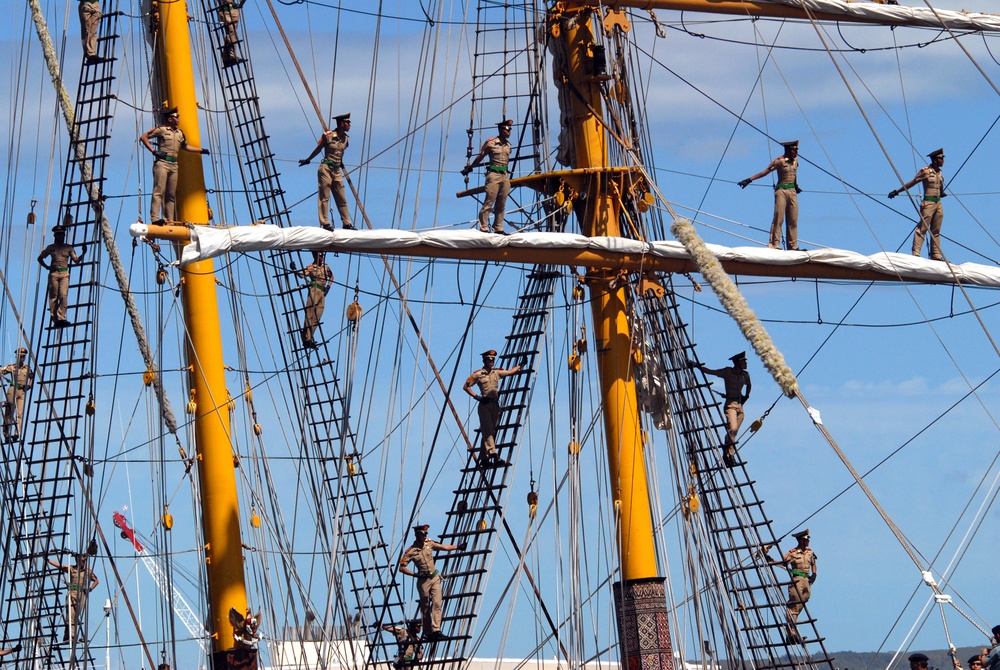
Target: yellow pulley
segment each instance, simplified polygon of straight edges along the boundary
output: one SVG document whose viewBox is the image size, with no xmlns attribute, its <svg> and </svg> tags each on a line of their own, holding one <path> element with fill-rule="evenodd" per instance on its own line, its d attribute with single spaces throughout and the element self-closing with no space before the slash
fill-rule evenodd
<svg viewBox="0 0 1000 670">
<path fill-rule="evenodd" d="M 356 465 L 353 460 L 349 459 L 347 461 L 347 472 L 349 476 L 354 476 L 357 470 Z"/>
<path fill-rule="evenodd" d="M 170 514 L 168 506 L 164 505 L 164 512 L 162 516 L 162 521 L 163 525 L 166 530 L 171 530 L 173 526 L 173 518 L 172 514 Z"/>
<path fill-rule="evenodd" d="M 760 417 L 752 422 L 750 429 L 751 433 L 755 433 L 761 429 L 763 421 L 763 417 Z"/>
<path fill-rule="evenodd" d="M 363 309 L 359 303 L 356 300 L 347 306 L 346 312 L 347 320 L 352 323 L 356 322 L 362 317 Z"/>
<path fill-rule="evenodd" d="M 96 409 L 96 405 L 92 392 L 89 396 L 88 401 L 85 407 L 85 412 L 87 416 L 94 416 Z"/>
<path fill-rule="evenodd" d="M 161 286 L 165 284 L 167 279 L 167 273 L 164 268 L 160 268 L 157 272 L 155 278 L 157 285 L 161 285 Z"/>
<path fill-rule="evenodd" d="M 231 394 L 227 388 L 227 401 L 226 403 L 228 411 L 231 413 L 235 412 L 236 408 L 236 404 Z"/>
<path fill-rule="evenodd" d="M 188 414 L 194 414 L 197 409 L 197 403 L 195 399 L 195 389 L 191 388 L 189 395 L 189 402 L 187 403 L 186 410 Z"/>
<path fill-rule="evenodd" d="M 570 370 L 574 372 L 578 372 L 581 368 L 581 358 L 576 352 L 574 347 L 574 352 L 569 356 L 568 361 L 568 366 Z"/>
<path fill-rule="evenodd" d="M 245 400 L 248 404 L 252 403 L 252 388 L 248 380 L 244 393 Z"/>
<path fill-rule="evenodd" d="M 487 530 L 488 526 L 486 521 L 485 519 L 481 519 L 477 524 L 477 528 L 479 531 L 483 531 Z"/>
<path fill-rule="evenodd" d="M 146 387 L 150 387 L 156 379 L 156 375 L 152 368 L 147 368 L 143 374 L 143 382 Z"/>
<path fill-rule="evenodd" d="M 633 345 L 631 349 L 632 358 L 637 365 L 641 364 L 643 360 L 643 354 L 641 348 L 637 345 Z"/>
<path fill-rule="evenodd" d="M 250 519 L 251 525 L 255 528 L 259 528 L 261 525 L 261 520 L 256 510 L 255 506 L 252 506 L 251 511 L 251 515 Z"/>
<path fill-rule="evenodd" d="M 562 207 L 566 200 L 565 194 L 561 189 L 554 194 L 553 198 L 553 202 L 556 207 Z"/>
<path fill-rule="evenodd" d="M 261 424 L 257 423 L 254 423 L 253 427 L 253 431 L 256 436 L 261 436 L 263 431 L 262 428 Z"/>
<path fill-rule="evenodd" d="M 538 503 L 538 494 L 533 490 L 527 494 L 527 501 L 529 508 L 529 518 L 534 519 L 536 515 Z"/>
<path fill-rule="evenodd" d="M 575 301 L 582 301 L 585 297 L 585 293 L 584 289 L 581 285 L 577 285 L 573 287 L 572 296 Z"/>
<path fill-rule="evenodd" d="M 581 452 L 581 447 L 580 443 L 576 440 L 571 440 L 568 445 L 568 450 L 571 455 L 577 455 Z"/>
</svg>

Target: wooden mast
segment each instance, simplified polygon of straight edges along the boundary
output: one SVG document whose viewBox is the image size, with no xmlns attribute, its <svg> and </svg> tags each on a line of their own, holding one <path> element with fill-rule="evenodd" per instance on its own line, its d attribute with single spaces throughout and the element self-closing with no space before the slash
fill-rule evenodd
<svg viewBox="0 0 1000 670">
<path fill-rule="evenodd" d="M 201 497 L 205 560 L 210 611 L 207 627 L 212 636 L 212 668 L 222 670 L 234 665 L 256 667 L 255 650 L 234 649 L 233 627 L 227 618 L 231 607 L 243 615 L 247 605 L 235 470 L 235 460 L 230 428 L 214 265 L 208 260 L 180 267 L 181 297 L 188 337 L 186 351 L 189 385 L 196 408 L 194 413 L 196 462 Z M 180 116 L 180 125 L 190 145 L 201 146 L 191 51 L 187 5 L 184 0 L 154 2 L 154 12 L 159 14 L 159 34 L 155 37 L 157 70 L 163 107 L 177 106 Z M 179 220 L 204 224 L 208 223 L 208 207 L 201 156 L 181 150 L 178 156 L 177 215 Z"/>
</svg>

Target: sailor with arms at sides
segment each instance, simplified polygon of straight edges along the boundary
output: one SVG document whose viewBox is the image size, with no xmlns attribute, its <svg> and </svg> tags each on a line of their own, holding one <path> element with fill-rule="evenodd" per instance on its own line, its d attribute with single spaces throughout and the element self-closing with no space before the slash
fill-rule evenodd
<svg viewBox="0 0 1000 670">
<path fill-rule="evenodd" d="M 332 194 L 345 230 L 355 230 L 347 203 L 343 177 L 343 156 L 349 144 L 348 133 L 351 127 L 350 112 L 333 117 L 337 124 L 335 130 L 326 130 L 319 139 L 317 145 L 308 157 L 299 161 L 299 167 L 308 165 L 321 151 L 325 154 L 317 172 L 318 184 L 318 209 L 320 226 L 326 230 L 332 230 L 329 214 L 329 201 Z"/>
<path fill-rule="evenodd" d="M 489 233 L 489 215 L 492 210 L 494 216 L 492 229 L 494 233 L 505 234 L 504 221 L 506 204 L 510 189 L 509 161 L 512 147 L 509 139 L 513 126 L 513 120 L 507 119 L 497 124 L 498 137 L 487 139 L 477 157 L 463 168 L 462 174 L 467 176 L 488 155 L 489 161 L 486 171 L 485 192 L 484 201 L 479 214 L 479 231 Z"/>
<path fill-rule="evenodd" d="M 99 0 L 79 0 L 78 10 L 81 26 L 81 38 L 86 64 L 96 64 L 108 60 L 97 55 L 97 46 L 100 21 L 102 14 Z"/>
<path fill-rule="evenodd" d="M 6 442 L 16 442 L 22 433 L 22 424 L 24 404 L 26 392 L 33 384 L 33 372 L 26 362 L 27 349 L 22 347 L 16 351 L 16 362 L 0 368 L 0 374 L 9 378 L 9 386 L 7 390 L 3 416 L 3 434 Z"/>
<path fill-rule="evenodd" d="M 798 250 L 798 238 L 797 234 L 798 212 L 797 194 L 802 192 L 797 182 L 798 154 L 798 140 L 781 143 L 784 148 L 784 154 L 775 159 L 762 171 L 749 178 L 741 180 L 738 185 L 744 189 L 752 182 L 777 170 L 778 183 L 774 186 L 775 203 L 768 247 L 774 249 L 781 249 L 781 227 L 785 221 L 787 250 Z"/>
<path fill-rule="evenodd" d="M 499 397 L 499 379 L 515 374 L 522 369 L 520 364 L 508 370 L 493 367 L 498 352 L 492 349 L 482 353 L 483 367 L 474 371 L 467 379 L 463 387 L 464 391 L 479 403 L 478 410 L 482 448 L 479 462 L 481 466 L 504 466 L 509 464 L 500 459 L 495 445 L 495 435 L 500 416 Z M 472 389 L 474 385 L 478 387 L 479 393 L 475 393 Z"/>
<path fill-rule="evenodd" d="M 464 551 L 467 545 L 463 543 L 456 545 L 446 545 L 428 538 L 429 524 L 414 525 L 414 542 L 402 555 L 399 565 L 399 571 L 409 576 L 416 577 L 419 596 L 419 605 L 422 615 L 425 640 L 437 640 L 445 637 L 441 631 L 442 613 L 442 578 L 434 563 L 434 551 Z M 417 571 L 410 570 L 407 565 L 412 562 Z"/>
<path fill-rule="evenodd" d="M 85 253 L 85 248 L 77 255 L 73 246 L 65 242 L 65 228 L 61 225 L 55 225 L 52 230 L 54 239 L 53 243 L 45 247 L 37 258 L 38 263 L 49 272 L 48 291 L 50 313 L 53 327 L 60 328 L 72 325 L 67 319 L 69 278 L 69 263 L 80 263 Z M 65 218 L 71 221 L 71 217 L 67 214 Z M 46 258 L 51 259 L 48 264 Z"/>
<path fill-rule="evenodd" d="M 179 127 L 179 112 L 175 106 L 164 110 L 164 123 L 142 134 L 139 139 L 149 152 L 156 156 L 153 168 L 153 187 L 149 222 L 158 224 L 168 221 L 176 221 L 176 196 L 178 173 L 178 155 L 181 150 L 209 156 L 210 150 L 188 144 L 184 132 Z M 158 148 L 154 149 L 150 141 L 151 137 L 158 140 Z"/>
<path fill-rule="evenodd" d="M 747 369 L 747 362 L 745 352 L 741 352 L 729 358 L 733 366 L 717 369 L 710 369 L 699 363 L 692 365 L 707 374 L 722 378 L 725 386 L 725 402 L 724 411 L 727 422 L 727 434 L 725 444 L 724 461 L 728 468 L 736 465 L 736 446 L 738 434 L 744 420 L 744 405 L 748 400 L 750 396 L 752 385 Z"/>
<path fill-rule="evenodd" d="M 914 178 L 899 189 L 891 191 L 887 197 L 891 199 L 921 182 L 924 192 L 920 209 L 920 220 L 915 230 L 912 247 L 912 255 L 920 256 L 925 237 L 930 232 L 930 259 L 935 260 L 944 260 L 940 245 L 940 236 L 943 220 L 943 206 L 940 200 L 946 196 L 943 176 L 941 172 L 945 159 L 944 150 L 940 148 L 927 156 L 932 160 L 930 164 L 920 170 Z"/>
</svg>

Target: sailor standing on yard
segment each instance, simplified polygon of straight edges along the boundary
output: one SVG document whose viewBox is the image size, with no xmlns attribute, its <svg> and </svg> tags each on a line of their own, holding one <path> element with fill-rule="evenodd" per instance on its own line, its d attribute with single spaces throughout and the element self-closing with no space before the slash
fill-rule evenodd
<svg viewBox="0 0 1000 670">
<path fill-rule="evenodd" d="M 413 526 L 415 541 L 404 553 L 399 564 L 399 571 L 407 575 L 416 577 L 419 596 L 419 606 L 422 614 L 425 639 L 436 640 L 445 636 L 441 633 L 442 611 L 442 577 L 435 567 L 433 555 L 435 550 L 451 551 L 458 550 L 464 551 L 467 546 L 464 542 L 458 545 L 447 545 L 428 539 L 429 524 Z M 416 573 L 406 567 L 411 561 L 417 569 Z"/>
<path fill-rule="evenodd" d="M 85 253 L 85 249 L 77 255 L 73 246 L 65 243 L 65 227 L 57 224 L 52 230 L 54 239 L 53 243 L 45 247 L 37 258 L 38 263 L 49 272 L 48 290 L 50 314 L 53 326 L 60 328 L 71 325 L 67 318 L 67 309 L 69 278 L 69 262 L 80 263 Z M 45 262 L 45 258 L 51 258 L 50 264 Z"/>
<path fill-rule="evenodd" d="M 892 191 L 887 195 L 891 200 L 903 191 L 911 188 L 919 182 L 923 184 L 924 193 L 920 210 L 920 221 L 915 230 L 911 255 L 920 256 L 925 237 L 930 231 L 930 258 L 934 260 L 944 260 L 940 245 L 940 236 L 943 220 L 943 207 L 940 199 L 945 197 L 943 176 L 941 172 L 945 157 L 943 147 L 928 155 L 932 164 L 921 169 L 914 178 L 900 188 Z"/>
<path fill-rule="evenodd" d="M 33 372 L 26 362 L 27 348 L 20 348 L 16 351 L 17 357 L 16 362 L 0 368 L 0 374 L 10 377 L 10 385 L 7 390 L 3 416 L 3 434 L 6 442 L 16 442 L 21 435 L 24 404 L 26 392 L 33 384 Z"/>
<path fill-rule="evenodd" d="M 156 158 L 153 167 L 153 187 L 151 200 L 150 223 L 161 223 L 165 221 L 176 221 L 176 194 L 178 174 L 178 153 L 183 150 L 208 156 L 209 150 L 188 144 L 184 133 L 179 127 L 179 113 L 177 107 L 170 107 L 163 112 L 165 119 L 161 125 L 140 135 L 140 141 Z M 149 138 L 158 138 L 158 149 L 153 148 Z"/>
<path fill-rule="evenodd" d="M 776 170 L 779 182 L 775 185 L 775 203 L 768 247 L 774 249 L 780 249 L 782 223 L 784 219 L 786 230 L 786 244 L 788 250 L 798 250 L 797 235 L 798 205 L 796 195 L 802 191 L 797 184 L 798 150 L 798 140 L 781 143 L 784 148 L 784 155 L 773 160 L 764 170 L 749 178 L 739 181 L 738 185 L 744 189 L 752 182 Z"/>
<path fill-rule="evenodd" d="M 299 167 L 309 164 L 313 158 L 323 151 L 324 157 L 318 170 L 318 203 L 319 221 L 322 228 L 332 230 L 329 215 L 329 201 L 331 193 L 337 206 L 344 230 L 355 230 L 350 217 L 343 180 L 343 155 L 349 144 L 348 132 L 351 126 L 350 113 L 334 116 L 336 130 L 326 130 L 319 139 L 316 147 L 308 157 L 299 161 Z"/>
<path fill-rule="evenodd" d="M 727 436 L 725 444 L 724 462 L 729 467 L 736 465 L 736 444 L 739 431 L 744 419 L 744 405 L 750 397 L 752 385 L 747 369 L 747 362 L 745 352 L 740 352 L 730 358 L 732 366 L 719 369 L 708 369 L 701 363 L 694 364 L 698 369 L 707 374 L 723 378 L 725 386 L 725 402 L 724 411 L 727 421 Z M 744 385 L 746 390 L 743 392 Z"/>
<path fill-rule="evenodd" d="M 509 139 L 514 121 L 507 119 L 497 124 L 499 137 L 487 139 L 477 157 L 463 168 L 462 174 L 467 176 L 479 165 L 485 156 L 489 154 L 489 163 L 486 169 L 485 196 L 479 215 L 479 230 L 485 233 L 489 233 L 489 216 L 491 209 L 494 216 L 492 231 L 496 233 L 505 234 L 504 225 L 505 208 L 510 189 L 509 161 L 512 147 Z"/>
</svg>

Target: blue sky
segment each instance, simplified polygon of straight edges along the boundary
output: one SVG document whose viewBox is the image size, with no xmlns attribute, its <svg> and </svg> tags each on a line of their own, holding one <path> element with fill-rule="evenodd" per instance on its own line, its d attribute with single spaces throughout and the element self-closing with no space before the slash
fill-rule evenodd
<svg viewBox="0 0 1000 670">
<path fill-rule="evenodd" d="M 801 139 L 800 235 L 807 247 L 828 246 L 870 253 L 908 247 L 915 213 L 905 199 L 886 200 L 885 193 L 911 178 L 933 148 L 946 147 L 945 253 L 956 262 L 994 263 L 999 253 L 993 236 L 996 92 L 957 45 L 934 31 L 859 27 L 827 28 L 830 43 L 858 47 L 842 61 L 850 91 L 810 26 L 657 13 L 670 28 L 661 40 L 641 16 L 633 25 L 640 47 L 655 58 L 642 67 L 659 188 L 682 215 L 695 216 L 705 240 L 731 246 L 765 244 L 772 197 L 765 178 L 743 192 L 734 182 L 761 170 L 779 149 L 751 125 L 767 129 L 773 140 Z M 995 625 L 993 558 L 1000 548 L 995 504 L 971 541 L 960 543 L 971 516 L 999 475 L 995 382 L 949 409 L 999 367 L 991 335 L 997 323 L 994 291 L 967 289 L 981 326 L 961 293 L 946 287 L 740 280 L 744 293 L 798 376 L 805 395 L 859 471 L 890 458 L 869 477 L 869 486 L 923 556 L 942 571 L 955 551 L 966 551 L 952 584 L 978 614 Z M 453 197 L 463 183 L 470 99 L 449 106 L 469 89 L 471 26 L 462 26 L 463 4 L 442 5 L 443 21 L 425 35 L 412 1 L 385 8 L 377 51 L 368 2 L 343 1 L 343 11 L 311 3 L 276 6 L 325 114 L 352 111 L 354 123 L 348 166 L 367 160 L 355 177 L 375 227 L 470 226 L 478 206 Z M 784 399 L 757 360 L 750 359 L 754 388 L 746 423 L 775 404 L 760 432 L 744 443 L 748 467 L 780 535 L 804 525 L 811 529 L 821 573 L 810 608 L 829 649 L 940 648 L 947 643 L 935 612 L 911 643 L 904 638 L 930 593 L 925 589 L 903 610 L 921 577 L 856 488 L 836 497 L 852 480 L 796 402 Z M 331 262 L 338 282 L 328 301 L 328 325 L 351 299 L 357 281 L 372 325 L 364 324 L 358 361 L 365 378 L 354 409 L 362 442 L 384 466 L 379 491 L 387 511 L 383 524 L 395 550 L 402 543 L 413 489 L 411 464 L 423 461 L 442 398 L 436 388 L 422 398 L 429 372 L 406 322 L 400 318 L 377 259 L 339 257 Z M 0 112 L 10 139 L 2 149 L 9 177 L 4 202 L 7 279 L 22 310 L 33 300 L 41 229 L 22 225 L 30 197 L 39 199 L 39 221 L 52 226 L 65 143 L 32 35 L 17 8 L 14 21 L 0 30 L 13 67 L 2 76 L 12 102 Z M 480 266 L 399 261 L 396 265 L 439 366 L 457 376 L 452 395 L 466 417 L 475 412 L 457 388 L 484 349 L 497 346 L 509 326 L 520 269 L 488 267 L 483 302 L 460 358 L 456 356 Z M 314 226 L 315 168 L 297 168 L 321 132 L 262 4 L 250 2 L 244 11 L 262 105 L 295 223 Z M 522 498 L 533 475 L 546 504 L 564 467 L 568 402 L 564 391 L 566 344 L 574 318 L 562 295 L 511 492 L 510 519 L 516 533 L 526 531 Z M 263 386 L 280 357 L 260 300 L 262 267 L 238 258 L 222 277 L 224 297 L 236 286 L 245 302 L 246 354 L 237 355 L 238 340 L 227 333 L 227 362 L 245 364 L 261 384 L 269 452 L 294 448 L 295 431 L 279 417 L 296 401 L 279 387 Z M 153 120 L 121 103 L 116 113 L 109 192 L 119 195 L 108 208 L 126 250 L 126 226 L 146 211 L 150 165 L 134 140 Z M 747 346 L 714 297 L 676 281 L 700 360 L 713 367 Z M 417 516 L 440 527 L 462 455 L 456 428 L 447 422 L 431 470 L 432 488 Z M 239 179 L 233 147 L 218 114 L 204 112 L 199 120 L 216 160 L 208 187 L 223 192 Z M 131 20 L 118 96 L 124 102 L 149 109 L 138 20 Z M 132 396 L 126 396 L 105 423 L 109 451 L 137 449 L 149 436 L 132 425 Z M 64 42 L 68 81 L 76 80 L 80 51 L 74 5 L 47 6 L 51 28 Z M 566 574 L 546 561 L 565 552 L 565 530 L 547 526 L 531 566 L 564 593 Z M 499 622 L 483 633 L 479 655 L 524 655 L 534 647 L 525 628 L 506 640 Z M 109 483 L 103 504 L 133 508 L 138 528 L 150 528 L 159 510 Z M 142 372 L 130 348 L 116 361 L 120 325 L 114 320 L 101 342 L 110 357 L 101 370 Z M 588 501 L 607 489 L 599 447 L 592 437 L 584 453 Z M 997 40 L 969 35 L 960 41 L 995 82 Z M 175 350 L 180 338 L 170 300 L 152 293 L 140 297 L 149 321 L 161 302 L 167 307 L 163 347 Z M 246 224 L 246 203 L 211 194 L 217 221 Z M 950 631 L 958 647 L 984 641 L 972 627 L 949 613 Z M 139 251 L 129 260 L 136 283 L 149 292 L 154 265 Z M 523 592 L 499 617 L 527 622 L 533 614 Z M 608 530 L 598 523 L 586 529 L 587 547 L 597 546 L 602 568 Z M 663 433 L 654 436 L 664 496 L 671 499 Z M 593 606 L 601 640 L 608 639 L 607 594 Z M 680 584 L 677 532 L 667 531 L 667 556 Z M 21 93 L 15 75 L 22 47 L 33 69 Z M 220 108 L 206 74 L 199 95 L 204 109 Z M 494 565 L 493 590 L 511 570 L 502 551 Z M 7 351 L 16 341 L 7 303 L 2 328 Z M 769 42 L 781 44 L 763 69 L 762 90 L 755 82 Z M 174 496 L 185 487 L 179 467 L 168 473 Z M 176 407 L 184 404 L 182 382 L 171 378 Z M 126 471 L 137 483 L 150 477 L 140 464 Z M 107 482 L 119 482 L 125 467 L 107 467 Z M 105 310 L 117 315 L 119 299 L 109 292 Z M 944 10 L 965 7 L 957 1 L 933 3 Z M 485 109 L 483 125 L 498 117 L 499 109 Z M 51 137 L 57 166 L 48 173 Z M 413 126 L 412 145 L 398 141 Z"/>
</svg>

